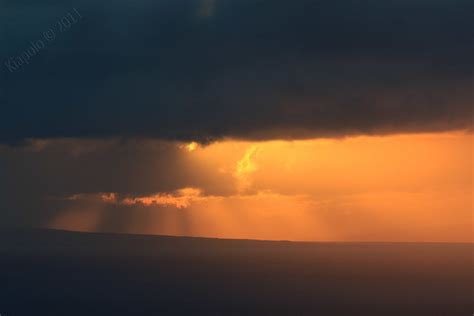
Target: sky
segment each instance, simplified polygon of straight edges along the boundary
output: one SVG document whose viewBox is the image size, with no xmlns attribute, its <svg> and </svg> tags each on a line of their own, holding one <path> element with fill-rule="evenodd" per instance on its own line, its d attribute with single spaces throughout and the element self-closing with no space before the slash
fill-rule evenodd
<svg viewBox="0 0 474 316">
<path fill-rule="evenodd" d="M 191 0 L 175 1 L 121 0 L 110 3 L 88 0 L 2 0 L 0 8 L 0 227 L 45 227 L 71 230 L 278 240 L 350 241 L 417 241 L 472 242 L 472 184 L 474 32 L 474 3 L 470 0 L 325 1 L 253 0 Z"/>
</svg>

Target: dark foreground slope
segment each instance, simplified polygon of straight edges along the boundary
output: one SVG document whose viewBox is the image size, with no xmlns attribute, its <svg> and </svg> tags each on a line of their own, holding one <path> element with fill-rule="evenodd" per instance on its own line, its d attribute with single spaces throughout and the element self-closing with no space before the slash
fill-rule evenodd
<svg viewBox="0 0 474 316">
<path fill-rule="evenodd" d="M 473 244 L 356 244 L 271 242 L 96 234 L 86 234 L 55 231 L 0 232 L 0 312 L 2 316 L 33 315 L 149 315 L 168 314 L 243 315 L 247 314 L 268 315 L 282 314 L 295 315 L 450 315 L 470 315 L 474 312 L 472 296 L 473 274 Z"/>
</svg>

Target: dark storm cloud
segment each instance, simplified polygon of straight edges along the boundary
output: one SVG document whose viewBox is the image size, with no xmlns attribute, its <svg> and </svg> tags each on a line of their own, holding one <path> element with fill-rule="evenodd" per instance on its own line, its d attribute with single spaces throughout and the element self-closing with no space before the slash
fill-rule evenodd
<svg viewBox="0 0 474 316">
<path fill-rule="evenodd" d="M 472 76 L 474 68 L 474 2 L 470 0 L 405 0 L 391 1 L 369 0 L 356 1 L 222 0 L 101 1 L 5 0 L 0 3 L 0 59 L 2 63 L 0 94 L 0 142 L 16 143 L 29 138 L 133 136 L 206 141 L 223 137 L 252 138 L 295 138 L 319 136 L 337 136 L 351 134 L 431 131 L 470 128 L 472 113 Z M 52 27 L 56 36 L 30 57 L 29 63 L 14 69 L 3 63 L 24 53 Z M 55 24 L 75 8 L 81 17 L 62 33 Z"/>
</svg>

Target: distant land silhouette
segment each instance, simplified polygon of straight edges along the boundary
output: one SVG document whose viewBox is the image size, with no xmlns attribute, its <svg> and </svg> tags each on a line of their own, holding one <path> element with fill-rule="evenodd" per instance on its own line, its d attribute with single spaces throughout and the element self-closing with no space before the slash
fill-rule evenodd
<svg viewBox="0 0 474 316">
<path fill-rule="evenodd" d="M 412 243 L 323 243 L 237 240 L 71 232 L 48 230 L 0 230 L 0 312 L 2 316 L 33 315 L 305 315 L 425 315 L 468 316 L 474 313 L 472 292 L 474 244 Z"/>
</svg>

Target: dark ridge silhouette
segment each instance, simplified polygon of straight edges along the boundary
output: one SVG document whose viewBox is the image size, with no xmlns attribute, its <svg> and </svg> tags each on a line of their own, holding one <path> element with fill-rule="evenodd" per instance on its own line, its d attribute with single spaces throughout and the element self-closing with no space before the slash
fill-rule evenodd
<svg viewBox="0 0 474 316">
<path fill-rule="evenodd" d="M 0 234 L 0 312 L 2 316 L 31 315 L 271 315 L 450 315 L 471 315 L 474 310 L 472 297 L 474 244 L 410 243 L 317 243 L 281 242 L 131 235 L 79 233 L 47 230 L 2 230 Z"/>
</svg>

